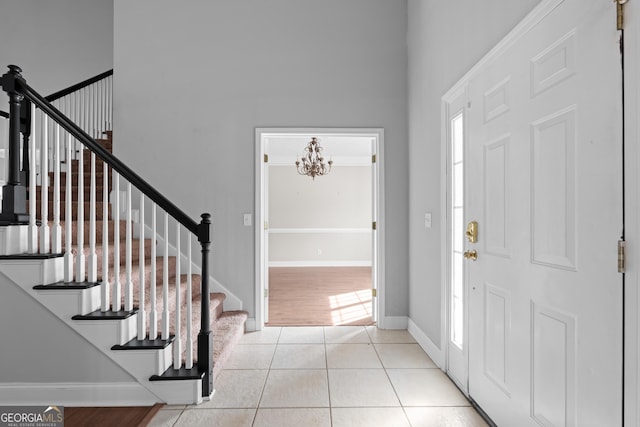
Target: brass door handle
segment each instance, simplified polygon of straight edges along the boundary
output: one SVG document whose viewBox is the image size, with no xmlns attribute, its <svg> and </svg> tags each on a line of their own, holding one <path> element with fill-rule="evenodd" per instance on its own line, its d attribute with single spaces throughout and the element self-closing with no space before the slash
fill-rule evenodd
<svg viewBox="0 0 640 427">
<path fill-rule="evenodd" d="M 466 259 L 470 259 L 474 261 L 478 260 L 477 259 L 477 251 L 475 250 L 468 250 L 463 253 L 464 258 Z"/>
</svg>

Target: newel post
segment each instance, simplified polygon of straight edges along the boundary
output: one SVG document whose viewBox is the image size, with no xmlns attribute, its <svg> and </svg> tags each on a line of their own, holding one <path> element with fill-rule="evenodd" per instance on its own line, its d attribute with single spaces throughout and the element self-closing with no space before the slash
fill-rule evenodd
<svg viewBox="0 0 640 427">
<path fill-rule="evenodd" d="M 20 131 L 23 135 L 22 152 L 22 169 L 20 173 L 20 184 L 28 188 L 29 184 L 29 170 L 30 166 L 29 161 L 29 140 L 31 136 L 31 101 L 24 99 L 21 104 L 21 113 L 20 117 L 21 127 Z"/>
<path fill-rule="evenodd" d="M 20 142 L 21 120 L 21 103 L 24 97 L 21 91 L 20 83 L 24 83 L 20 67 L 13 65 L 9 65 L 9 71 L 1 77 L 2 88 L 9 96 L 10 111 L 9 124 L 9 139 L 8 172 L 7 183 L 3 188 L 2 213 L 0 213 L 0 225 L 17 224 L 24 224 L 28 223 L 29 218 L 26 212 L 26 188 L 24 184 L 20 182 Z"/>
<path fill-rule="evenodd" d="M 201 281 L 201 329 L 198 335 L 198 358 L 197 363 L 199 372 L 204 373 L 202 388 L 202 396 L 210 396 L 213 391 L 213 336 L 210 327 L 210 318 L 209 271 L 210 233 L 211 215 L 207 213 L 201 214 L 202 220 L 198 228 L 198 240 L 201 244 L 202 250 Z"/>
</svg>

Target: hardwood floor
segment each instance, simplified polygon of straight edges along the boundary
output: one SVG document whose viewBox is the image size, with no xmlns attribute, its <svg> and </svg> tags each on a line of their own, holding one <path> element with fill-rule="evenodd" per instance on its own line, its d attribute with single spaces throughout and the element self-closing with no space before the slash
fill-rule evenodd
<svg viewBox="0 0 640 427">
<path fill-rule="evenodd" d="M 163 405 L 158 404 L 148 407 L 64 407 L 64 423 L 65 427 L 113 427 L 117 426 L 138 427 L 143 427 L 147 425 Z"/>
<path fill-rule="evenodd" d="M 363 325 L 372 325 L 371 267 L 270 267 L 269 275 L 269 326 L 298 326 Z"/>
</svg>

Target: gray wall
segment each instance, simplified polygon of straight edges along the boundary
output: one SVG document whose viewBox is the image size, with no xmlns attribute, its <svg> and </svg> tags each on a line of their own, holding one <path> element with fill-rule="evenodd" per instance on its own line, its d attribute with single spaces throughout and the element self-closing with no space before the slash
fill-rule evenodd
<svg viewBox="0 0 640 427">
<path fill-rule="evenodd" d="M 0 72 L 4 75 L 9 64 L 22 66 L 24 76 L 31 87 L 42 94 L 47 95 L 107 70 L 113 68 L 113 0 L 4 0 L 0 5 Z M 0 110 L 8 110 L 7 99 L 3 91 L 0 100 Z"/>
<path fill-rule="evenodd" d="M 269 263 L 277 262 L 282 265 L 292 261 L 294 265 L 334 263 L 347 265 L 353 261 L 355 265 L 370 264 L 372 259 L 372 234 L 371 230 L 372 214 L 372 169 L 370 164 L 363 166 L 333 166 L 331 173 L 313 180 L 306 176 L 300 176 L 293 164 L 283 166 L 269 166 Z M 361 229 L 361 232 L 352 232 L 343 229 Z M 308 229 L 316 229 L 311 234 Z"/>
<path fill-rule="evenodd" d="M 114 23 L 115 106 L 114 151 L 151 183 L 195 217 L 205 211 L 213 214 L 212 276 L 243 300 L 252 317 L 254 312 L 254 228 L 243 226 L 243 213 L 254 212 L 254 131 L 256 127 L 381 127 L 385 129 L 386 241 L 386 316 L 408 315 L 408 186 L 406 0 L 254 0 L 232 1 L 191 0 L 178 2 L 166 0 L 115 0 Z"/>
<path fill-rule="evenodd" d="M 536 0 L 500 1 L 496 0 L 462 0 L 453 2 L 408 0 L 409 88 L 409 134 L 410 206 L 409 211 L 410 251 L 410 318 L 439 347 L 441 340 L 441 285 L 443 278 L 441 267 L 441 234 L 445 219 L 441 217 L 441 154 L 441 98 L 471 67 L 512 29 L 540 1 Z M 433 212 L 433 228 L 427 229 L 424 225 L 425 212 Z"/>
</svg>

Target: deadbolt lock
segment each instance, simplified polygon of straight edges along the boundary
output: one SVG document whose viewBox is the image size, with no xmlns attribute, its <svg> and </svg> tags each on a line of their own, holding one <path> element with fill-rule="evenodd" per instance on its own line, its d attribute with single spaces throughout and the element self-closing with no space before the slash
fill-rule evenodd
<svg viewBox="0 0 640 427">
<path fill-rule="evenodd" d="M 465 234 L 469 243 L 476 243 L 478 239 L 478 225 L 477 221 L 472 221 L 468 223 L 467 228 Z"/>
</svg>

